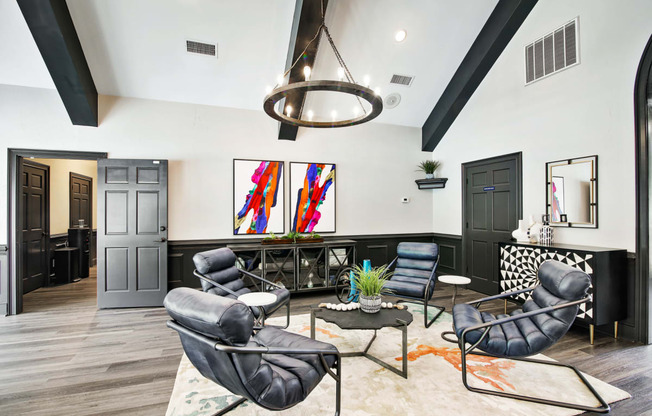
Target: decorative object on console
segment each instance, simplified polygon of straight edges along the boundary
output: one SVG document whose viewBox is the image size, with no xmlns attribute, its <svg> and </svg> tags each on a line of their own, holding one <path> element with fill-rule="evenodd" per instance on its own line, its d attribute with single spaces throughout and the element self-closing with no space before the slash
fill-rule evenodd
<svg viewBox="0 0 652 416">
<path fill-rule="evenodd" d="M 551 245 L 553 242 L 553 230 L 550 225 L 549 218 L 549 214 L 543 214 L 542 217 L 542 225 L 539 239 L 539 243 L 543 245 Z"/>
<path fill-rule="evenodd" d="M 516 240 L 520 242 L 528 242 L 529 240 L 528 233 L 528 229 L 526 220 L 519 220 L 519 228 L 513 231 L 512 233 L 512 237 Z"/>
<path fill-rule="evenodd" d="M 326 128 L 351 126 L 367 122 L 375 118 L 382 112 L 383 104 L 379 89 L 373 90 L 369 88 L 369 76 L 364 77 L 364 86 L 357 84 L 336 47 L 325 23 L 324 8 L 323 0 L 321 0 L 321 23 L 314 37 L 308 42 L 303 51 L 287 70 L 278 77 L 275 88 L 268 87 L 268 93 L 264 100 L 263 109 L 269 116 L 283 123 L 301 127 L 309 127 Z M 301 82 L 294 82 L 293 76 L 299 75 L 293 72 L 288 80 L 288 85 L 284 85 L 287 76 L 298 63 L 303 60 L 306 52 L 314 42 L 319 43 L 322 31 L 331 47 L 339 64 L 338 71 L 338 81 L 332 80 L 324 80 L 314 81 L 310 80 L 312 69 L 308 66 L 303 66 L 305 81 Z M 355 95 L 359 105 L 354 107 L 351 117 L 341 120 L 337 120 L 337 111 L 333 110 L 330 115 L 330 120 L 317 120 L 312 110 L 308 110 L 305 115 L 302 113 L 304 101 L 299 101 L 294 109 L 288 101 L 297 94 L 307 98 L 309 91 L 328 91 L 334 93 Z M 278 102 L 285 103 L 285 108 L 274 109 Z M 368 101 L 368 105 L 364 105 L 362 100 Z M 339 114 L 346 114 L 342 110 Z"/>
<path fill-rule="evenodd" d="M 598 200 L 597 196 L 598 184 L 597 155 L 579 158 L 567 159 L 546 163 L 546 212 L 550 217 L 550 226 L 597 228 Z"/>
<path fill-rule="evenodd" d="M 279 237 L 272 233 L 261 241 L 261 244 L 280 244 L 313 243 L 317 243 L 325 241 L 320 235 L 314 232 L 307 235 L 303 235 L 299 233 L 295 232 L 291 232 L 287 234 Z"/>
<path fill-rule="evenodd" d="M 528 231 L 529 241 L 529 242 L 534 243 L 535 243 L 539 242 L 542 225 L 535 220 L 535 216 L 531 214 L 530 219 L 530 223 Z"/>
<path fill-rule="evenodd" d="M 434 160 L 426 160 L 421 162 L 418 166 L 418 170 L 416 171 L 421 171 L 425 173 L 426 175 L 426 179 L 433 179 L 436 171 L 441 165 L 441 162 Z"/>
<path fill-rule="evenodd" d="M 271 232 L 282 233 L 285 227 L 284 220 L 284 203 L 285 199 L 283 175 L 284 162 L 279 161 L 234 159 L 233 166 L 234 195 L 233 199 L 234 213 L 234 235 L 245 234 L 266 234 Z M 246 229 L 240 230 L 243 225 Z"/>
<path fill-rule="evenodd" d="M 298 233 L 327 232 L 336 232 L 336 213 L 335 164 L 313 163 L 304 163 L 290 162 L 290 205 L 292 210 L 291 217 L 291 230 Z"/>
<path fill-rule="evenodd" d="M 355 276 L 355 285 L 360 293 L 359 301 L 361 310 L 368 313 L 376 313 L 381 310 L 382 302 L 381 294 L 385 292 L 384 287 L 388 280 L 392 274 L 386 265 L 373 268 L 369 267 L 361 267 L 357 265 L 353 267 Z"/>
</svg>

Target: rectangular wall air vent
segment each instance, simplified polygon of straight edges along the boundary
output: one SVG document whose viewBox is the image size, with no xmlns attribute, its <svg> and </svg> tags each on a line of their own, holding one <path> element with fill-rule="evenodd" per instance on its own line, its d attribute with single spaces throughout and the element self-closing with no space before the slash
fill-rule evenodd
<svg viewBox="0 0 652 416">
<path fill-rule="evenodd" d="M 217 49 L 217 44 L 212 44 L 195 41 L 190 40 L 186 40 L 187 52 L 197 54 L 212 56 L 216 57 Z"/>
<path fill-rule="evenodd" d="M 394 74 L 391 79 L 390 82 L 391 84 L 395 84 L 407 86 L 410 86 L 413 81 L 414 77 L 412 76 L 400 75 Z"/>
<path fill-rule="evenodd" d="M 526 85 L 553 74 L 563 69 L 579 64 L 578 17 L 571 21 L 531 43 L 525 46 L 525 73 Z"/>
</svg>

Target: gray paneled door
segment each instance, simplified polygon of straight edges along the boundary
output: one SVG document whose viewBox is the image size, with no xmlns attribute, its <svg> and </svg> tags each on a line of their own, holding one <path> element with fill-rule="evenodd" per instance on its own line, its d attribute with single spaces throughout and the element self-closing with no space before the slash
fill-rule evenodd
<svg viewBox="0 0 652 416">
<path fill-rule="evenodd" d="M 511 232 L 518 227 L 518 220 L 522 214 L 521 189 L 521 153 L 464 164 L 464 224 L 463 237 L 465 269 L 466 275 L 472 279 L 469 288 L 487 294 L 499 294 L 499 242 L 511 240 Z"/>
<path fill-rule="evenodd" d="M 162 306 L 167 290 L 167 200 L 168 160 L 99 159 L 98 164 L 98 215 L 97 256 L 98 308 Z"/>
<path fill-rule="evenodd" d="M 48 255 L 47 251 L 49 234 L 49 166 L 29 161 L 23 161 L 21 173 L 22 193 L 22 212 L 18 213 L 22 224 L 20 228 L 22 233 L 21 243 L 22 279 L 23 294 L 47 285 L 48 269 Z"/>
</svg>

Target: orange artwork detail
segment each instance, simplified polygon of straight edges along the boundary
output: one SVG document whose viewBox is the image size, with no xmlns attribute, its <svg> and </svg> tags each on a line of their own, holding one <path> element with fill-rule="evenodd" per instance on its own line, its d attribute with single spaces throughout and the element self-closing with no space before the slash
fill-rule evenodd
<svg viewBox="0 0 652 416">
<path fill-rule="evenodd" d="M 471 355 L 467 355 L 467 366 L 468 372 L 484 382 L 489 384 L 502 391 L 504 391 L 499 382 L 515 391 L 514 386 L 507 381 L 503 370 L 511 369 L 515 366 L 515 362 L 492 357 Z M 418 345 L 417 349 L 408 353 L 407 357 L 409 361 L 414 361 L 423 356 L 430 354 L 441 357 L 454 366 L 457 370 L 462 371 L 461 355 L 460 350 L 456 348 L 434 347 L 427 345 Z M 402 357 L 396 357 L 396 361 L 402 361 Z"/>
<path fill-rule="evenodd" d="M 334 334 L 328 330 L 320 328 L 315 328 L 316 331 L 321 333 L 329 337 L 330 338 L 342 338 L 338 335 Z M 306 325 L 298 332 L 306 332 L 310 330 L 310 326 Z"/>
</svg>

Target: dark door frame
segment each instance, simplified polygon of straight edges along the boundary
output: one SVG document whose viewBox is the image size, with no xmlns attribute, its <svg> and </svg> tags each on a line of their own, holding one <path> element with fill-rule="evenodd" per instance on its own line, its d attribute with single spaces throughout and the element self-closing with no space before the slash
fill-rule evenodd
<svg viewBox="0 0 652 416">
<path fill-rule="evenodd" d="M 43 263 L 45 268 L 44 275 L 44 284 L 47 286 L 50 276 L 50 263 L 49 259 L 50 231 L 50 166 L 45 164 L 39 163 L 29 159 L 23 161 L 23 166 L 28 165 L 45 170 L 46 177 L 44 181 L 44 187 L 46 188 L 45 199 L 45 219 L 43 229 L 46 234 L 44 245 L 45 254 L 48 256 Z M 17 224 L 22 224 L 23 217 L 22 219 L 23 210 L 18 210 Z M 18 279 L 21 283 L 21 294 L 23 293 L 22 278 L 22 269 L 18 275 Z M 22 244 L 22 234 L 20 229 L 15 229 L 19 236 L 20 241 Z M 20 256 L 24 255 L 23 250 L 17 250 L 19 255 Z M 21 184 L 18 182 L 18 191 L 20 193 Z M 23 201 L 20 197 L 17 201 Z M 20 243 L 15 247 L 21 247 Z M 20 175 L 18 175 L 18 181 L 20 180 Z M 17 171 L 17 174 L 22 173 Z"/>
<path fill-rule="evenodd" d="M 7 283 L 1 282 L 5 287 L 9 295 L 8 300 L 8 315 L 14 315 L 22 312 L 22 282 L 20 278 L 22 274 L 20 258 L 20 251 L 15 248 L 20 246 L 20 238 L 18 217 L 20 200 L 20 179 L 18 169 L 21 158 L 41 158 L 87 160 L 96 160 L 109 156 L 106 152 L 61 151 L 55 150 L 20 149 L 8 148 L 7 153 L 8 161 L 7 165 L 8 171 L 8 198 L 7 217 L 8 225 L 7 230 L 8 234 L 7 238 L 9 253 L 9 274 L 7 278 Z"/>
<path fill-rule="evenodd" d="M 648 344 L 652 343 L 652 309 L 650 303 L 652 299 L 652 278 L 649 267 L 650 263 L 649 235 L 650 229 L 650 210 L 649 197 L 651 193 L 650 168 L 650 142 L 652 138 L 652 119 L 648 114 L 648 97 L 652 95 L 652 37 L 651 35 L 642 55 L 637 72 L 634 90 L 635 148 L 636 202 L 636 286 L 635 312 L 638 330 L 638 340 Z"/>
<path fill-rule="evenodd" d="M 92 210 L 93 194 L 92 190 L 93 182 L 93 178 L 88 176 L 77 173 L 71 171 L 69 174 L 69 228 L 73 228 L 78 225 L 72 223 L 72 185 L 73 177 L 79 178 L 83 180 L 87 180 L 90 182 L 89 197 L 90 204 L 89 208 L 90 212 L 89 217 L 89 224 L 86 225 L 91 229 L 91 233 L 93 229 L 92 223 L 93 219 L 93 208 Z"/>
<path fill-rule="evenodd" d="M 462 275 L 466 275 L 467 254 L 466 245 L 468 236 L 465 224 L 466 206 L 466 198 L 467 196 L 465 178 L 466 178 L 467 169 L 487 164 L 507 161 L 512 160 L 516 160 L 516 177 L 517 183 L 516 187 L 517 193 L 517 214 L 519 218 L 523 218 L 523 186 L 522 151 L 508 154 L 482 159 L 464 163 L 461 166 L 462 205 L 462 254 Z"/>
</svg>

